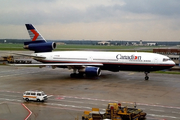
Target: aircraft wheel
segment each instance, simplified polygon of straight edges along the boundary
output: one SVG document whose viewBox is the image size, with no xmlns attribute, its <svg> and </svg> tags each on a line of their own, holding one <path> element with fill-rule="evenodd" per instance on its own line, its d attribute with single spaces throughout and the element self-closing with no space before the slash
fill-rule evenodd
<svg viewBox="0 0 180 120">
<path fill-rule="evenodd" d="M 71 75 L 70 73 L 70 77 L 73 78 L 74 76 L 73 72 Z"/>
<path fill-rule="evenodd" d="M 149 80 L 149 77 L 147 76 L 146 75 L 145 80 Z"/>
<path fill-rule="evenodd" d="M 81 78 L 85 77 L 84 76 L 84 74 L 82 73 L 78 73 L 78 77 Z"/>
<path fill-rule="evenodd" d="M 70 74 L 71 79 L 72 78 L 74 78 L 78 75 L 75 73 L 74 73 Z"/>
<path fill-rule="evenodd" d="M 72 78 L 83 78 L 84 76 L 84 74 L 82 73 L 77 73 L 79 74 L 75 73 L 71 73 L 70 76 Z"/>
</svg>

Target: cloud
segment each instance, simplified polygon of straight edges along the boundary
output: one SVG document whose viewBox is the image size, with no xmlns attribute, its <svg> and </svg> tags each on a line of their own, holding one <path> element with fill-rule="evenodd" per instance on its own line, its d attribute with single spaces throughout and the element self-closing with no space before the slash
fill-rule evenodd
<svg viewBox="0 0 180 120">
<path fill-rule="evenodd" d="M 180 10 L 180 2 L 177 0 L 166 1 L 162 0 L 138 0 L 134 1 L 130 0 L 93 0 L 89 1 L 79 0 L 74 1 L 72 0 L 60 0 L 62 1 L 54 0 L 40 0 L 36 1 L 34 0 L 28 1 L 20 0 L 12 1 L 14 0 L 4 1 L 1 0 L 1 10 L 0 14 L 1 18 L 1 24 L 20 24 L 29 22 L 33 22 L 35 24 L 39 24 L 55 22 L 69 24 L 67 23 L 90 22 L 97 22 L 101 21 L 114 22 L 120 22 L 138 20 L 144 20 L 145 16 L 147 17 L 147 15 L 151 16 L 152 18 L 148 17 L 150 19 L 157 19 L 165 17 L 170 17 L 179 18 Z"/>
<path fill-rule="evenodd" d="M 174 33 L 178 33 L 180 29 L 180 4 L 179 0 L 97 0 L 93 0 L 89 1 L 85 0 L 25 0 L 0 0 L 1 4 L 0 5 L 1 9 L 0 14 L 1 18 L 0 20 L 0 24 L 5 30 L 7 25 L 7 29 L 13 26 L 21 26 L 27 23 L 31 23 L 37 26 L 41 29 L 45 31 L 45 26 L 56 25 L 52 29 L 59 31 L 62 29 L 64 30 L 60 32 L 65 33 L 59 37 L 60 38 L 65 35 L 71 38 L 78 39 L 82 37 L 86 39 L 90 38 L 105 39 L 132 39 L 141 39 L 142 35 L 145 40 L 146 37 L 155 39 L 160 37 L 165 38 L 164 36 L 174 36 L 178 39 L 177 35 Z M 53 31 L 54 34 L 48 38 L 52 38 L 54 36 L 58 37 L 58 33 Z M 157 34 L 152 32 L 157 32 L 161 34 L 161 37 Z M 164 34 L 167 34 L 163 36 L 163 32 L 163 31 L 168 30 Z M 90 35 L 84 33 L 91 31 Z M 13 33 L 15 37 L 17 33 Z M 154 34 L 156 37 L 152 38 Z M 79 34 L 83 33 L 83 35 Z M 64 31 L 67 33 L 62 32 Z"/>
<path fill-rule="evenodd" d="M 130 0 L 125 0 L 126 4 L 126 5 L 121 8 L 121 10 L 126 11 L 133 13 L 146 13 L 160 15 L 168 15 L 166 16 L 177 15 L 175 14 L 179 15 L 180 13 L 180 1 L 178 0 L 132 0 L 134 1 Z"/>
</svg>

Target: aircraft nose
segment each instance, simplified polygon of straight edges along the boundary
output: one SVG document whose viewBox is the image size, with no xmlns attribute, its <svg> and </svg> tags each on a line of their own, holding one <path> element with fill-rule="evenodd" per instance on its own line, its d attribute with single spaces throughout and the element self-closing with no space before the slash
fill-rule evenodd
<svg viewBox="0 0 180 120">
<path fill-rule="evenodd" d="M 171 63 L 174 67 L 176 65 L 174 61 L 172 61 L 172 59 L 170 65 Z"/>
</svg>

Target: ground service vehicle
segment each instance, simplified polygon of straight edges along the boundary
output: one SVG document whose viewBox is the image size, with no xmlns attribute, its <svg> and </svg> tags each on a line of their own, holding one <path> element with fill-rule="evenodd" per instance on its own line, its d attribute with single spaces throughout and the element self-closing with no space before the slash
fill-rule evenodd
<svg viewBox="0 0 180 120">
<path fill-rule="evenodd" d="M 92 108 L 92 111 L 84 111 L 84 115 L 82 116 L 82 120 L 141 120 L 145 119 L 146 113 L 144 113 L 141 109 L 137 109 L 136 106 L 133 108 L 123 107 L 122 108 L 120 102 L 119 104 L 115 103 L 109 103 L 105 113 L 100 112 L 98 108 Z"/>
<path fill-rule="evenodd" d="M 2 57 L 3 59 L 3 61 L 7 61 L 9 63 L 24 64 L 30 64 L 33 62 L 29 59 L 20 59 L 22 58 L 15 56 L 10 56 L 12 55 L 8 56 L 4 56 Z"/>
<path fill-rule="evenodd" d="M 37 102 L 41 101 L 43 102 L 43 101 L 47 100 L 47 95 L 42 91 L 25 91 L 23 95 L 23 99 L 27 101 L 31 100 L 34 101 L 39 101 Z"/>
</svg>

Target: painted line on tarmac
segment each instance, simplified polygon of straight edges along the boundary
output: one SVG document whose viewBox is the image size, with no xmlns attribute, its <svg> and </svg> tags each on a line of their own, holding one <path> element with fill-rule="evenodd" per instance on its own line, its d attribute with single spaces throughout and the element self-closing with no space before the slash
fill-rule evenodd
<svg viewBox="0 0 180 120">
<path fill-rule="evenodd" d="M 63 96 L 61 97 L 70 98 L 79 99 L 88 100 L 99 101 L 112 102 L 117 102 L 119 101 L 109 100 L 102 99 L 88 98 L 83 97 L 69 96 Z"/>
<path fill-rule="evenodd" d="M 4 90 L 0 90 L 0 92 L 4 92 L 15 93 L 24 93 L 22 92 L 14 91 Z"/>
<path fill-rule="evenodd" d="M 41 106 L 32 104 L 28 104 L 28 106 L 35 106 L 44 107 L 58 109 L 68 110 L 77 111 L 87 111 L 85 110 L 79 109 L 66 107 L 62 107 L 51 105 L 50 104 L 46 106 Z M 44 104 L 46 104 L 45 102 Z"/>
<path fill-rule="evenodd" d="M 180 107 L 170 106 L 161 105 L 151 104 L 139 103 L 135 103 L 138 105 L 148 106 L 159 107 L 165 108 L 176 109 L 180 109 Z"/>
<path fill-rule="evenodd" d="M 14 99 L 10 99 L 4 98 L 0 98 L 0 100 L 11 101 L 22 102 L 24 100 Z"/>
<path fill-rule="evenodd" d="M 81 106 L 69 105 L 63 104 L 49 103 L 42 103 L 48 106 L 44 106 L 40 105 L 42 106 L 32 104 L 28 104 L 28 105 L 33 106 L 44 107 L 58 109 L 70 110 L 75 111 L 86 111 L 88 108 L 88 110 L 93 108 L 89 107 Z M 6 103 L 19 104 L 15 102 L 23 102 L 18 100 L 12 99 L 5 99 L 4 97 L 3 101 L 4 100 L 8 101 L 3 103 Z M 27 120 L 30 116 L 32 113 L 28 115 L 24 120 Z M 0 98 L 1 99 L 3 98 Z"/>
<path fill-rule="evenodd" d="M 31 73 L 29 74 L 42 72 L 46 71 L 50 71 L 48 70 L 41 70 L 43 71 L 39 71 L 33 72 L 35 71 L 31 72 L 28 72 L 15 74 L 8 75 L 0 76 L 1 78 L 4 77 L 8 77 L 20 75 L 28 74 Z"/>
<path fill-rule="evenodd" d="M 50 103 L 43 103 L 50 106 L 39 106 L 41 107 L 47 107 L 52 108 L 63 109 L 77 111 L 86 111 L 81 109 L 86 109 L 87 110 L 92 109 L 92 107 L 80 106 L 70 105 L 64 104 Z M 162 115 L 152 114 L 148 114 L 148 116 L 154 117 L 158 117 L 165 118 L 163 117 L 167 118 L 180 119 L 180 118 L 173 116 Z M 22 100 L 10 99 L 0 98 L 1 99 L 5 100 L 10 101 L 10 103 L 13 101 L 18 102 L 22 102 Z M 107 109 L 102 108 L 98 108 L 105 111 Z M 30 114 L 29 113 L 28 117 L 25 118 L 28 118 L 24 120 L 27 120 L 29 118 Z M 166 120 L 164 119 L 159 119 L 159 118 L 156 120 Z M 39 105 L 33 105 L 33 104 L 30 106 L 37 106 Z M 49 107 L 51 106 L 57 106 L 55 107 Z M 150 118 L 153 119 L 157 119 L 155 118 Z M 12 104 L 16 104 L 18 103 L 14 103 Z M 60 108 L 61 107 L 63 108 Z"/>
<path fill-rule="evenodd" d="M 54 95 L 51 95 L 47 96 L 47 98 L 49 98 L 53 96 Z"/>
<path fill-rule="evenodd" d="M 180 114 L 180 112 L 172 111 L 172 113 L 179 114 Z"/>
<path fill-rule="evenodd" d="M 59 101 L 57 102 L 61 101 L 74 103 L 78 103 L 83 104 L 85 102 L 77 101 L 72 101 L 64 99 L 48 99 L 54 101 Z"/>
<path fill-rule="evenodd" d="M 176 119 L 180 119 L 179 117 L 172 116 L 162 115 L 150 114 L 148 114 L 148 116 L 159 117 L 171 118 Z"/>
<path fill-rule="evenodd" d="M 156 118 L 152 117 L 154 118 L 150 117 L 146 117 L 146 119 L 150 120 L 148 119 L 153 120 L 167 120 L 165 119 Z"/>
<path fill-rule="evenodd" d="M 88 100 L 96 101 L 109 102 L 114 102 L 119 103 L 117 102 L 128 104 L 126 103 L 130 104 L 134 104 L 134 102 L 123 102 L 115 100 L 100 99 L 92 98 L 81 97 L 73 96 L 67 96 L 53 95 L 54 96 L 56 96 L 64 98 L 71 98 L 75 99 Z M 161 105 L 153 104 L 139 103 L 135 103 L 138 105 L 147 106 L 160 107 L 165 108 L 176 109 L 180 109 L 180 107 L 170 106 Z M 0 90 L 0 92 L 4 92 L 17 93 L 22 93 L 24 92 L 20 92 L 5 90 Z M 52 95 L 53 94 L 50 95 L 51 97 Z"/>
<path fill-rule="evenodd" d="M 136 73 L 132 72 L 127 75 L 132 75 Z"/>
<path fill-rule="evenodd" d="M 7 102 L 5 102 L 1 102 L 0 104 L 3 104 Z"/>
<path fill-rule="evenodd" d="M 32 113 L 23 103 L 20 104 L 29 112 L 28 116 L 23 120 L 28 120 L 29 116 L 30 117 Z M 18 103 L 12 102 L 7 101 L 5 102 L 0 103 L 1 104 L 6 103 L 17 104 L 21 105 Z M 8 98 L 8 100 L 9 100 L 9 99 Z"/>
<path fill-rule="evenodd" d="M 114 100 L 109 100 L 101 99 L 87 98 L 83 97 L 69 96 L 63 96 L 61 97 L 68 98 L 81 99 L 86 100 L 99 101 L 112 102 L 116 102 L 116 103 L 120 102 L 121 103 L 125 103 L 134 104 L 134 102 L 122 102 Z M 140 103 L 136 103 L 137 105 L 148 106 L 158 107 L 167 108 L 176 109 L 180 109 L 180 107 L 170 106 L 159 105 L 153 104 Z"/>
<path fill-rule="evenodd" d="M 152 111 L 161 112 L 166 112 L 163 110 L 153 109 L 149 109 Z"/>
<path fill-rule="evenodd" d="M 16 70 L 10 70 L 6 71 L 1 71 L 0 73 L 9 72 L 18 71 Z"/>
<path fill-rule="evenodd" d="M 0 93 L 1 97 L 3 96 L 12 97 L 10 98 L 15 97 L 17 97 L 15 98 L 20 97 L 16 95 L 4 94 Z"/>
<path fill-rule="evenodd" d="M 79 108 L 92 109 L 91 107 L 80 106 L 70 105 L 63 104 L 49 103 L 45 103 L 43 104 L 56 106 L 66 107 Z"/>
<path fill-rule="evenodd" d="M 28 119 L 31 115 L 32 113 L 24 104 L 20 104 L 29 112 L 28 116 L 23 120 L 28 120 Z"/>
<path fill-rule="evenodd" d="M 63 109 L 77 111 L 85 111 L 88 109 L 89 110 L 90 109 L 91 111 L 92 107 L 77 106 L 73 105 L 58 104 L 54 103 L 43 103 L 47 105 L 48 106 L 39 106 L 42 107 L 46 107 L 50 108 Z M 152 114 L 147 114 L 152 117 L 147 117 L 145 118 L 156 120 L 167 120 L 165 119 L 161 117 L 171 118 L 177 119 L 177 117 L 171 116 L 160 115 Z M 98 108 L 105 111 L 106 111 L 106 109 Z M 162 118 L 154 118 L 156 117 L 160 117 Z M 57 106 L 55 107 L 50 107 L 52 106 Z M 38 106 L 36 105 L 31 105 L 34 106 Z M 86 109 L 86 110 L 82 110 L 85 109 Z"/>
</svg>

